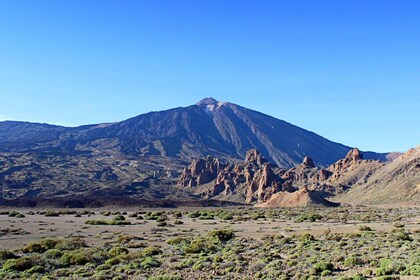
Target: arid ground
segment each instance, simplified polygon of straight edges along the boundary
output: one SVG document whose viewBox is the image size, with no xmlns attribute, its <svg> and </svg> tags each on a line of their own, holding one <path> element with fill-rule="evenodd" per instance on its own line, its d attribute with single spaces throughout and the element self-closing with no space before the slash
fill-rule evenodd
<svg viewBox="0 0 420 280">
<path fill-rule="evenodd" d="M 387 208 L 386 207 L 360 207 L 254 209 L 245 207 L 227 208 L 115 209 L 0 209 L 0 261 L 2 266 L 0 278 L 10 278 L 55 279 L 61 277 L 65 279 L 281 279 L 374 279 L 416 279 L 420 276 L 420 207 Z"/>
</svg>

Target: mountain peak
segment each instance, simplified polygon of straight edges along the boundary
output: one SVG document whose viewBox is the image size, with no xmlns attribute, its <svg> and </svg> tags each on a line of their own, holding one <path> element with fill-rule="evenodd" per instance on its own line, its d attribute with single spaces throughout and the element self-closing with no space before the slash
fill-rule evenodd
<svg viewBox="0 0 420 280">
<path fill-rule="evenodd" d="M 215 105 L 216 105 L 220 102 L 211 97 L 207 97 L 203 99 L 197 103 L 196 104 L 196 105 L 200 106 Z"/>
<path fill-rule="evenodd" d="M 207 97 L 209 98 L 205 98 L 197 103 L 195 104 L 198 106 L 205 109 L 205 110 L 208 114 L 212 114 L 215 109 L 217 109 L 227 103 L 223 102 L 220 102 L 214 99 L 215 98 Z"/>
</svg>

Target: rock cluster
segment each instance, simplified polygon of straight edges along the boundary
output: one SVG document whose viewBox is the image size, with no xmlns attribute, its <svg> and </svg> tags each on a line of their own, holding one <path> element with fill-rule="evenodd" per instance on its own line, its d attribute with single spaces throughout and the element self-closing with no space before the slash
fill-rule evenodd
<svg viewBox="0 0 420 280">
<path fill-rule="evenodd" d="M 184 170 L 179 181 L 179 184 L 184 187 L 189 187 L 191 188 L 200 185 L 208 183 L 216 179 L 218 172 L 224 168 L 225 164 L 221 163 L 219 159 L 209 156 L 206 157 L 201 159 L 194 160 L 190 166 L 184 169 Z"/>
<path fill-rule="evenodd" d="M 323 198 L 344 192 L 350 185 L 367 179 L 375 168 L 382 164 L 377 161 L 364 160 L 361 152 L 356 148 L 349 151 L 346 157 L 324 169 L 318 169 L 312 159 L 306 155 L 301 164 L 288 170 L 282 169 L 268 162 L 259 151 L 252 149 L 248 151 L 244 161 L 235 165 L 222 164 L 218 159 L 208 157 L 195 161 L 188 167 L 184 171 L 179 182 L 179 186 L 192 188 L 193 192 L 207 198 L 212 198 L 224 200 L 233 200 L 256 204 L 262 207 L 283 206 L 328 205 L 333 205 Z"/>
</svg>

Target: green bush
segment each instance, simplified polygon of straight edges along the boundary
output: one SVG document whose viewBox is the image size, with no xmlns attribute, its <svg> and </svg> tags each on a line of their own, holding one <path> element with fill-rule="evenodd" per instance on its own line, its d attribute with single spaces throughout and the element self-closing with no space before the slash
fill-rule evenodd
<svg viewBox="0 0 420 280">
<path fill-rule="evenodd" d="M 47 250 L 44 254 L 44 256 L 48 259 L 56 259 L 61 257 L 63 253 L 61 250 L 55 249 L 51 249 Z"/>
<path fill-rule="evenodd" d="M 34 266 L 24 272 L 27 274 L 42 273 L 46 272 L 45 271 L 45 268 L 41 266 L 37 265 Z"/>
<path fill-rule="evenodd" d="M 404 267 L 399 263 L 388 258 L 383 258 L 379 260 L 380 266 L 380 267 L 376 269 L 375 274 L 378 276 L 390 275 L 396 273 L 398 273 L 404 269 Z"/>
<path fill-rule="evenodd" d="M 79 238 L 71 238 L 67 239 L 59 240 L 55 246 L 54 247 L 54 248 L 62 251 L 67 250 L 75 250 L 84 247 L 86 247 L 86 242 Z"/>
<path fill-rule="evenodd" d="M 175 238 L 167 240 L 167 243 L 173 245 L 185 244 L 189 244 L 189 240 L 185 238 L 181 237 L 175 237 Z"/>
<path fill-rule="evenodd" d="M 121 247 L 114 247 L 109 250 L 109 254 L 114 257 L 116 257 L 116 256 L 124 254 L 125 255 L 129 253 L 129 250 L 125 248 Z"/>
<path fill-rule="evenodd" d="M 362 260 L 359 258 L 355 256 L 351 256 L 347 257 L 344 261 L 344 266 L 348 267 L 352 267 L 357 266 L 363 264 Z"/>
<path fill-rule="evenodd" d="M 312 267 L 314 268 L 316 272 L 330 271 L 332 271 L 334 268 L 333 264 L 329 262 L 322 261 L 317 263 Z"/>
<path fill-rule="evenodd" d="M 112 220 L 89 220 L 85 221 L 85 224 L 92 225 L 130 225 L 131 223 L 130 221 L 124 220 L 114 219 Z M 122 215 L 121 217 L 123 217 Z"/>
<path fill-rule="evenodd" d="M 157 255 L 162 253 L 162 252 L 159 248 L 152 246 L 145 248 L 142 250 L 142 254 L 145 256 L 152 256 Z"/>
<path fill-rule="evenodd" d="M 154 258 L 150 256 L 148 256 L 141 262 L 141 266 L 146 269 L 148 268 L 155 267 L 159 267 L 161 263 Z"/>
<path fill-rule="evenodd" d="M 14 259 L 18 258 L 13 252 L 6 250 L 0 250 L 0 260 L 3 260 Z"/>
<path fill-rule="evenodd" d="M 299 216 L 296 220 L 296 222 L 303 222 L 305 221 L 314 222 L 322 219 L 322 216 L 318 214 L 309 213 Z"/>
<path fill-rule="evenodd" d="M 49 211 L 43 216 L 48 217 L 58 217 L 61 215 L 57 212 L 53 211 Z"/>
<path fill-rule="evenodd" d="M 28 269 L 29 269 L 35 265 L 33 259 L 29 257 L 20 257 L 22 258 L 13 259 L 9 259 L 3 264 L 2 269 L 6 271 L 24 271 Z"/>
<path fill-rule="evenodd" d="M 79 249 L 77 250 L 71 251 L 67 251 L 61 256 L 60 261 L 63 266 L 78 265 L 83 265 L 91 261 L 92 259 L 92 252 L 88 250 L 84 249 Z"/>
<path fill-rule="evenodd" d="M 127 219 L 122 215 L 118 215 L 114 217 L 113 220 L 116 221 L 123 221 Z"/>
<path fill-rule="evenodd" d="M 7 213 L 9 217 L 24 218 L 25 216 L 25 215 L 21 213 L 16 211 L 11 211 L 13 212 L 4 212 Z"/>
<path fill-rule="evenodd" d="M 235 236 L 232 230 L 230 229 L 223 229 L 219 230 L 214 230 L 209 233 L 210 238 L 211 237 L 214 237 L 221 241 L 227 241 L 231 240 Z"/>
<path fill-rule="evenodd" d="M 407 266 L 405 270 L 403 272 L 404 275 L 419 276 L 420 276 L 420 264 L 415 264 Z"/>
<path fill-rule="evenodd" d="M 48 249 L 38 243 L 32 242 L 30 242 L 22 248 L 22 251 L 25 253 L 42 253 L 46 251 Z"/>
</svg>

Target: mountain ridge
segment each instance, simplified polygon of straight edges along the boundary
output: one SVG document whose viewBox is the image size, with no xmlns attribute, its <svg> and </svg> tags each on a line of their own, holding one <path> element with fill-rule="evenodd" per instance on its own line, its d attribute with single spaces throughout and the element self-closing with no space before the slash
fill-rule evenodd
<svg viewBox="0 0 420 280">
<path fill-rule="evenodd" d="M 331 141 L 315 133 L 296 126 L 283 120 L 228 102 L 220 102 L 212 98 L 205 98 L 194 105 L 146 113 L 119 122 L 68 127 L 54 125 L 24 122 L 0 122 L 0 152 L 17 152 L 43 148 L 62 148 L 69 151 L 80 149 L 88 150 L 92 148 L 113 149 L 130 156 L 142 156 L 155 155 L 184 158 L 186 161 L 209 154 L 230 160 L 239 160 L 245 156 L 247 149 L 256 148 L 270 161 L 284 167 L 291 167 L 299 164 L 306 155 L 316 160 L 315 164 L 319 166 L 326 166 L 344 156 L 352 148 L 342 144 Z M 373 153 L 365 152 L 368 157 L 385 161 L 388 153 Z M 10 133 L 11 127 L 14 127 L 14 132 Z"/>
</svg>

